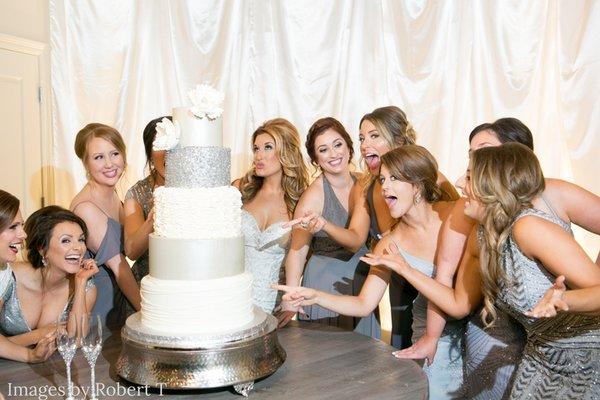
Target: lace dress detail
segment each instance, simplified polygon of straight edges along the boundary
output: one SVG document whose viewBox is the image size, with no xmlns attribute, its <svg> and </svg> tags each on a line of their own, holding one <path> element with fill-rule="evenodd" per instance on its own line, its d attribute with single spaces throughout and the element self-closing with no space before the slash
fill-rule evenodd
<svg viewBox="0 0 600 400">
<path fill-rule="evenodd" d="M 283 228 L 284 221 L 275 223 L 261 231 L 253 215 L 247 211 L 242 209 L 242 230 L 245 242 L 245 270 L 253 274 L 252 293 L 254 304 L 260 307 L 267 313 L 272 313 L 278 299 L 278 292 L 270 288 L 271 283 L 285 283 L 283 264 L 290 244 L 290 228 Z"/>
<path fill-rule="evenodd" d="M 555 277 L 538 261 L 530 259 L 523 254 L 511 234 L 507 239 L 501 262 L 508 279 L 501 283 L 497 301 L 499 307 L 508 313 L 523 325 L 527 333 L 527 340 L 510 395 L 510 399 L 547 399 L 551 398 L 580 399 L 600 399 L 600 317 L 566 313 L 559 313 L 556 317 L 537 319 L 527 317 L 524 313 L 532 308 L 553 284 Z M 556 217 L 535 209 L 525 209 L 514 220 L 531 215 L 554 223 L 571 233 L 570 227 L 563 221 Z"/>
</svg>

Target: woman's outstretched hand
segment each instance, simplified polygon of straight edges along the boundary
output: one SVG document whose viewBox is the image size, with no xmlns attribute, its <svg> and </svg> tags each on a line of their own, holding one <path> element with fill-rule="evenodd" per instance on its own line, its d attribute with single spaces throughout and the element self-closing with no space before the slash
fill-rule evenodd
<svg viewBox="0 0 600 400">
<path fill-rule="evenodd" d="M 559 311 L 568 311 L 569 307 L 562 297 L 567 289 L 564 283 L 565 277 L 562 275 L 557 277 L 552 287 L 548 289 L 540 301 L 530 310 L 524 313 L 526 315 L 535 318 L 552 317 L 556 316 Z"/>
<path fill-rule="evenodd" d="M 395 357 L 399 358 L 414 359 L 426 359 L 427 365 L 431 365 L 433 362 L 437 348 L 438 339 L 436 338 L 425 335 L 423 335 L 410 347 L 405 349 L 396 351 L 392 353 Z"/>
<path fill-rule="evenodd" d="M 283 225 L 284 228 L 288 228 L 293 226 L 297 224 L 304 229 L 308 231 L 313 235 L 323 229 L 327 223 L 327 220 L 317 213 L 312 211 L 309 211 L 305 213 L 304 217 L 294 219 L 290 221 Z"/>
</svg>

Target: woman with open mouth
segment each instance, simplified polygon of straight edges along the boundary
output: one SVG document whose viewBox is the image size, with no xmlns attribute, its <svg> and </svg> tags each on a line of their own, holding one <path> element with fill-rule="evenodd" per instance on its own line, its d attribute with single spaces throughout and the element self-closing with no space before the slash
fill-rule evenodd
<svg viewBox="0 0 600 400">
<path fill-rule="evenodd" d="M 306 148 L 313 166 L 321 173 L 302 195 L 295 213 L 296 219 L 289 224 L 295 226 L 292 235 L 292 245 L 286 261 L 286 284 L 299 286 L 302 275 L 302 285 L 336 294 L 352 295 L 354 278 L 359 268 L 369 268 L 358 260 L 367 250 L 365 246 L 366 232 L 362 241 L 355 246 L 346 247 L 331 239 L 328 228 L 348 227 L 353 209 L 362 206 L 352 201 L 352 192 L 360 190 L 359 177 L 349 170 L 354 151 L 352 141 L 342 124 L 334 118 L 326 117 L 316 121 L 309 130 L 306 140 Z M 380 338 L 380 327 L 375 314 L 371 313 L 358 320 L 352 317 L 341 315 L 316 305 L 304 309 L 300 319 L 309 320 L 337 326 L 376 338 Z M 285 318 L 281 318 L 283 324 L 287 323 Z M 287 318 L 294 314 L 287 313 Z"/>
<path fill-rule="evenodd" d="M 77 319 L 91 310 L 96 299 L 96 288 L 91 277 L 99 271 L 93 260 L 84 260 L 86 228 L 85 223 L 73 213 L 58 206 L 48 206 L 37 211 L 29 217 L 23 228 L 17 202 L 17 212 L 11 225 L 2 231 L 0 242 L 1 257 L 12 263 L 8 283 L 0 300 L 0 332 L 5 336 L 0 343 L 1 354 L 6 357 L 22 361 L 35 362 L 43 361 L 55 350 L 54 341 L 57 321 L 68 323 L 67 328 L 70 332 L 75 332 Z M 15 262 L 17 251 L 27 236 L 27 262 Z M 3 191 L 0 195 L 0 207 L 6 195 Z M 8 340 L 13 346 L 5 346 L 4 339 Z M 25 346 L 25 351 L 21 350 L 13 345 Z M 36 345 L 33 350 L 26 347 Z M 4 248 L 8 244 L 9 252 Z"/>
<path fill-rule="evenodd" d="M 87 247 L 100 269 L 96 282 L 98 290 L 98 298 L 92 314 L 100 316 L 103 324 L 110 326 L 121 326 L 127 317 L 127 310 L 120 297 L 124 295 L 135 311 L 139 311 L 141 300 L 139 288 L 123 252 L 122 221 L 124 217 L 123 205 L 116 192 L 116 186 L 124 171 L 126 164 L 126 148 L 121 135 L 116 129 L 100 123 L 90 123 L 77 133 L 75 144 L 75 151 L 85 167 L 88 182 L 74 198 L 71 203 L 70 209 L 85 221 L 86 225 L 90 228 L 86 240 Z"/>
<path fill-rule="evenodd" d="M 391 228 L 395 221 L 391 216 L 381 192 L 381 186 L 378 181 L 381 157 L 391 150 L 404 145 L 415 144 L 416 134 L 403 111 L 394 105 L 376 109 L 362 118 L 359 125 L 360 131 L 359 137 L 361 156 L 367 171 L 360 185 L 352 193 L 351 203 L 358 205 L 352 208 L 350 222 L 346 225 L 339 225 L 327 220 L 321 215 L 314 213 L 300 216 L 303 224 L 318 226 L 322 225 L 328 237 L 347 249 L 357 251 L 367 241 L 371 249 Z M 412 304 L 417 292 L 402 277 L 392 273 L 389 289 L 389 299 L 391 307 L 392 333 L 391 345 L 399 349 L 405 349 L 411 345 L 412 333 Z M 368 274 L 368 268 L 358 268 L 353 280 L 353 294 L 359 294 Z M 442 173 L 438 172 L 438 183 L 443 191 L 451 198 L 458 199 L 458 194 Z M 450 278 L 446 285 L 453 284 Z"/>
<path fill-rule="evenodd" d="M 438 178 L 437 164 L 432 155 L 423 147 L 414 145 L 404 145 L 386 153 L 382 158 L 380 180 L 383 198 L 391 216 L 397 221 L 389 234 L 385 235 L 375 247 L 374 253 L 379 255 L 390 252 L 400 252 L 406 259 L 408 264 L 422 275 L 430 277 L 434 274 L 434 264 L 440 243 L 439 233 L 443 224 L 452 219 L 461 218 L 462 211 L 456 216 L 455 203 L 447 194 L 443 192 L 437 182 Z M 370 271 L 362 290 L 358 296 L 341 296 L 310 288 L 285 286 L 273 286 L 286 292 L 283 298 L 298 307 L 319 306 L 344 315 L 361 316 L 367 315 L 376 308 L 384 294 L 392 274 L 389 269 L 374 266 Z M 449 321 L 437 346 L 438 348 L 433 363 L 424 365 L 423 368 L 429 379 L 429 396 L 433 399 L 440 399 L 461 397 L 460 390 L 462 386 L 462 338 L 464 334 L 464 321 Z M 421 294 L 414 299 L 412 328 L 414 340 L 424 334 L 427 300 Z"/>
<path fill-rule="evenodd" d="M 278 294 L 269 288 L 271 282 L 284 282 L 284 262 L 291 242 L 290 227 L 283 227 L 292 217 L 300 196 L 308 185 L 308 176 L 302 155 L 300 137 L 295 126 L 283 118 L 276 118 L 264 122 L 253 133 L 251 142 L 253 157 L 252 168 L 243 176 L 232 183 L 242 193 L 242 230 L 245 241 L 245 268 L 253 275 L 252 296 L 254 304 L 268 313 L 273 313 L 278 303 Z"/>
</svg>

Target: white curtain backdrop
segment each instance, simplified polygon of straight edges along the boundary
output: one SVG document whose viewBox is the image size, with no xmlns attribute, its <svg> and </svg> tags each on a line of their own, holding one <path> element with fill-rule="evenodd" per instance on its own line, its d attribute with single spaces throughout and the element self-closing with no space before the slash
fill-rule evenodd
<svg viewBox="0 0 600 400">
<path fill-rule="evenodd" d="M 352 137 L 357 140 L 359 118 L 376 107 L 393 104 L 405 110 L 417 131 L 419 144 L 426 146 L 437 157 L 441 170 L 451 179 L 457 178 L 467 166 L 467 135 L 475 125 L 508 116 L 520 118 L 533 130 L 537 154 L 547 175 L 573 181 L 600 194 L 600 100 L 600 3 L 596 1 L 460 1 L 314 0 L 275 1 L 259 0 L 220 1 L 114 0 L 82 1 L 50 0 L 52 84 L 53 90 L 54 171 L 57 184 L 57 202 L 66 206 L 85 182 L 84 171 L 73 150 L 74 136 L 88 122 L 102 122 L 116 127 L 127 141 L 129 168 L 120 188 L 123 192 L 145 174 L 142 131 L 149 119 L 168 114 L 173 106 L 187 104 L 186 92 L 197 83 L 208 82 L 225 93 L 224 143 L 233 150 L 232 179 L 241 175 L 250 164 L 250 135 L 261 122 L 274 117 L 288 118 L 304 136 L 314 119 L 331 115 L 343 122 Z M 577 235 L 590 252 L 597 251 L 597 238 Z"/>
</svg>

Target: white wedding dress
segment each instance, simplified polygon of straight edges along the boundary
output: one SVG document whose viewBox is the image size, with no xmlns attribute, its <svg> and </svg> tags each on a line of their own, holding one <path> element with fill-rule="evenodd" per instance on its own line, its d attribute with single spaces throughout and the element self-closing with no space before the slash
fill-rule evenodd
<svg viewBox="0 0 600 400">
<path fill-rule="evenodd" d="M 254 217 L 247 211 L 242 209 L 242 230 L 245 240 L 245 269 L 253 275 L 252 293 L 253 303 L 268 313 L 272 313 L 278 299 L 278 292 L 270 288 L 271 283 L 285 283 L 284 266 L 285 257 L 290 245 L 290 229 L 281 227 L 286 222 L 278 222 L 273 224 L 261 231 Z"/>
</svg>

